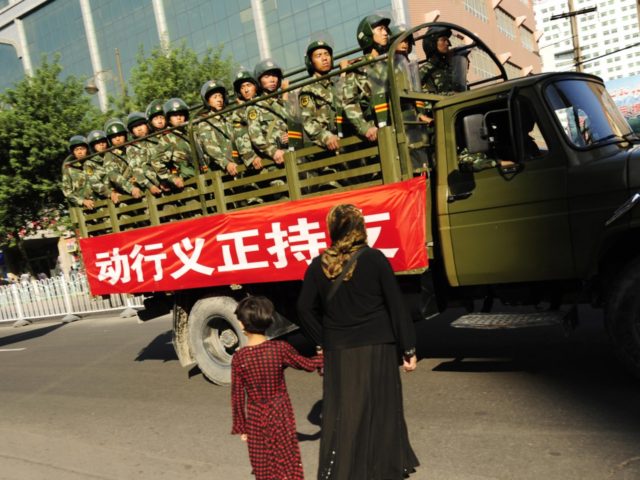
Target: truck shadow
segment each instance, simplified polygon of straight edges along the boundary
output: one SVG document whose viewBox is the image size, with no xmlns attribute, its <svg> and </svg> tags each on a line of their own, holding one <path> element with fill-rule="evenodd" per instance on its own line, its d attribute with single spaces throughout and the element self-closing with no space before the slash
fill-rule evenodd
<svg viewBox="0 0 640 480">
<path fill-rule="evenodd" d="M 42 327 L 15 334 L 0 338 L 0 348 L 9 345 L 40 337 L 48 334 L 56 330 L 66 324 L 63 323 L 56 323 L 56 324 L 44 326 Z"/>
<path fill-rule="evenodd" d="M 172 330 L 167 330 L 167 331 L 155 337 L 148 345 L 141 349 L 134 361 L 142 362 L 148 360 L 160 360 L 164 362 L 179 360 L 178 359 L 172 344 Z"/>
</svg>

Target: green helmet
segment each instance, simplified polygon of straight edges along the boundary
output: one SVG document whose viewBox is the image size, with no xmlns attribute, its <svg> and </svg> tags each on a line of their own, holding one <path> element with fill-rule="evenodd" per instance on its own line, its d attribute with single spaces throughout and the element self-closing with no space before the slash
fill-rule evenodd
<svg viewBox="0 0 640 480">
<path fill-rule="evenodd" d="M 105 132 L 101 130 L 92 130 L 87 136 L 87 141 L 90 146 L 98 142 L 105 141 L 108 143 L 108 140 Z"/>
<path fill-rule="evenodd" d="M 444 27 L 437 26 L 429 28 L 429 29 L 423 38 L 422 44 L 425 55 L 428 57 L 438 52 L 437 47 L 437 42 L 439 38 L 444 37 L 448 39 L 452 36 L 452 32 L 450 28 Z"/>
<path fill-rule="evenodd" d="M 89 146 L 87 140 L 84 136 L 80 135 L 73 135 L 69 140 L 69 144 L 68 148 L 70 153 L 73 153 L 74 148 L 78 146 L 85 146 L 88 150 Z"/>
<path fill-rule="evenodd" d="M 390 27 L 390 43 L 394 42 L 396 39 L 409 30 L 408 26 L 404 24 L 398 24 Z M 415 40 L 413 34 L 409 34 L 405 39 L 409 45 L 409 49 L 408 53 L 411 53 L 415 44 Z"/>
<path fill-rule="evenodd" d="M 241 85 L 246 82 L 250 82 L 254 84 L 259 92 L 260 90 L 260 86 L 256 79 L 253 77 L 252 73 L 245 69 L 241 67 L 234 75 L 233 86 L 234 91 L 239 98 L 241 98 L 240 89 Z"/>
<path fill-rule="evenodd" d="M 182 99 L 178 98 L 172 98 L 163 104 L 163 109 L 164 113 L 167 118 L 172 114 L 177 113 L 183 113 L 186 119 L 190 118 L 189 117 L 189 108 L 187 104 Z"/>
<path fill-rule="evenodd" d="M 149 103 L 146 109 L 146 116 L 149 123 L 153 117 L 159 115 L 164 115 L 163 106 L 163 100 L 155 99 Z"/>
<path fill-rule="evenodd" d="M 132 132 L 134 127 L 142 123 L 147 124 L 147 116 L 142 112 L 136 111 L 128 114 L 126 120 L 128 131 Z"/>
<path fill-rule="evenodd" d="M 278 76 L 281 82 L 283 77 L 283 73 L 281 68 L 272 58 L 268 58 L 261 61 L 255 66 L 254 73 L 254 77 L 259 83 L 262 76 L 269 72 L 274 72 Z"/>
<path fill-rule="evenodd" d="M 377 15 L 370 15 L 362 19 L 357 28 L 357 40 L 364 53 L 369 53 L 374 47 L 380 53 L 385 53 L 389 45 L 380 45 L 375 43 L 373 39 L 373 29 L 379 25 L 383 25 L 388 28 L 390 23 L 390 19 L 376 14 Z"/>
<path fill-rule="evenodd" d="M 108 138 L 118 135 L 127 135 L 127 129 L 124 123 L 120 119 L 116 118 L 112 118 L 107 121 L 104 126 L 104 129 L 106 133 Z"/>
<path fill-rule="evenodd" d="M 225 107 L 227 103 L 227 89 L 225 85 L 222 81 L 218 80 L 209 80 L 202 85 L 200 93 L 201 98 L 205 107 L 209 108 L 208 102 L 209 96 L 216 92 L 222 93 L 224 100 Z"/>
<path fill-rule="evenodd" d="M 322 48 L 328 50 L 332 58 L 332 68 L 333 66 L 333 47 L 327 42 L 323 40 L 314 40 L 308 44 L 306 52 L 305 61 L 305 65 L 310 75 L 314 72 L 314 68 L 311 60 L 311 56 L 315 50 Z"/>
</svg>

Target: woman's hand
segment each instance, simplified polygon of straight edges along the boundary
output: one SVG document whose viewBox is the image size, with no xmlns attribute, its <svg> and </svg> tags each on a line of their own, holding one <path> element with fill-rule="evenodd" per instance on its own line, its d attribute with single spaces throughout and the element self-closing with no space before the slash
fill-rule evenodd
<svg viewBox="0 0 640 480">
<path fill-rule="evenodd" d="M 240 438 L 243 442 L 247 442 L 247 434 L 242 434 L 241 433 Z"/>
<path fill-rule="evenodd" d="M 403 362 L 403 368 L 405 372 L 409 372 L 414 371 L 417 367 L 417 358 L 415 354 L 413 356 L 409 357 L 404 357 Z"/>
</svg>

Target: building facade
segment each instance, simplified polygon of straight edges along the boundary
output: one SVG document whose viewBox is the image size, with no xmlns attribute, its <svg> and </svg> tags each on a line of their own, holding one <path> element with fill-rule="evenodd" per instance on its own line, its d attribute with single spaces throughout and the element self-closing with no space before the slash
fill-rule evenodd
<svg viewBox="0 0 640 480">
<path fill-rule="evenodd" d="M 202 55 L 208 48 L 223 46 L 223 55 L 229 55 L 236 62 L 250 68 L 262 58 L 273 57 L 286 69 L 301 66 L 310 36 L 318 31 L 327 32 L 334 43 L 337 53 L 357 46 L 356 29 L 359 21 L 370 13 L 381 12 L 391 16 L 396 22 L 413 25 L 436 20 L 458 23 L 478 34 L 500 57 L 511 77 L 540 72 L 540 61 L 537 53 L 531 0 L 449 0 L 445 2 L 430 0 L 255 0 L 136 0 L 0 0 L 0 92 L 37 67 L 43 55 L 59 54 L 63 72 L 92 80 L 97 85 L 100 107 L 106 109 L 109 95 L 118 90 L 116 55 L 117 48 L 125 82 L 129 76 L 141 48 L 148 54 L 154 47 L 184 43 Z M 485 58 L 471 58 L 472 76 L 481 78 L 493 75 Z"/>
<path fill-rule="evenodd" d="M 639 6 L 637 0 L 535 0 L 534 7 L 538 29 L 543 33 L 539 42 L 542 61 L 544 71 L 557 71 L 576 70 L 579 62 L 582 71 L 600 76 L 606 81 L 632 76 L 640 75 L 640 39 L 638 10 Z M 550 19 L 554 16 L 570 13 L 575 11 L 576 31 L 576 42 L 574 43 L 569 18 Z M 595 11 L 580 13 L 579 12 L 595 7 Z"/>
</svg>

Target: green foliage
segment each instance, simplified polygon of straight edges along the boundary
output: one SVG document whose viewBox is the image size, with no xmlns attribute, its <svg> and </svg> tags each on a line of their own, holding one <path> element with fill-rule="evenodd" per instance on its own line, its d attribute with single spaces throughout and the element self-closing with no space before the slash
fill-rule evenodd
<svg viewBox="0 0 640 480">
<path fill-rule="evenodd" d="M 222 57 L 222 47 L 215 49 L 208 49 L 202 59 L 191 49 L 183 43 L 179 46 L 166 52 L 159 47 L 152 50 L 149 56 L 145 58 L 144 49 L 140 49 L 138 55 L 138 64 L 132 71 L 130 86 L 134 93 L 134 100 L 129 106 L 135 105 L 137 110 L 144 110 L 153 99 L 167 100 L 173 97 L 178 97 L 184 100 L 191 106 L 199 105 L 201 101 L 199 97 L 200 87 L 209 79 L 221 79 L 228 82 L 231 77 L 233 63 L 231 59 Z M 122 110 L 121 114 L 125 114 L 129 111 Z"/>
<path fill-rule="evenodd" d="M 27 77 L 0 95 L 0 192 L 0 244 L 9 243 L 12 236 L 14 240 L 21 238 L 19 234 L 29 222 L 38 221 L 43 211 L 63 202 L 60 186 L 62 162 L 67 155 L 67 143 L 70 136 L 80 133 L 85 134 L 92 129 L 102 125 L 103 116 L 84 93 L 82 81 L 73 76 L 60 80 L 62 68 L 56 55 L 51 63 L 45 56 L 32 77 Z"/>
</svg>

